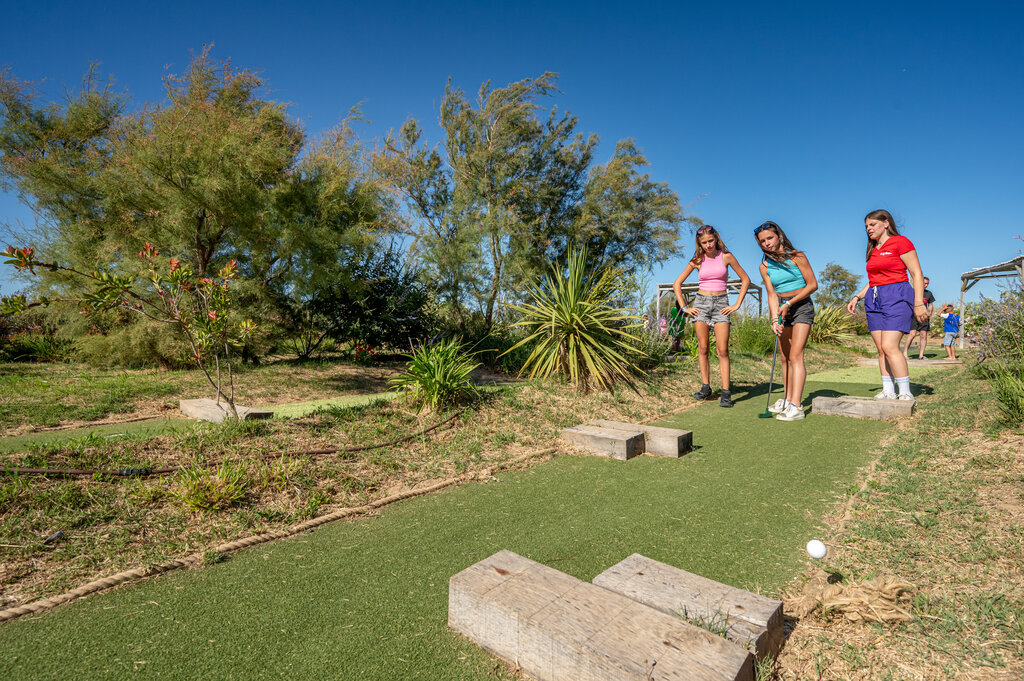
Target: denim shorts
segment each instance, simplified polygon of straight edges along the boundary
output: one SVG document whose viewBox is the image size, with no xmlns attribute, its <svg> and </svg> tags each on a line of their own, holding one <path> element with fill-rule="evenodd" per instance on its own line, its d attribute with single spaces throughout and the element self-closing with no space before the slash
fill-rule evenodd
<svg viewBox="0 0 1024 681">
<path fill-rule="evenodd" d="M 869 331 L 883 331 L 888 330 L 909 333 L 913 319 L 914 295 L 914 289 L 908 281 L 869 287 L 865 300 L 865 307 Z"/>
<path fill-rule="evenodd" d="M 808 297 L 792 305 L 789 313 L 783 320 L 783 327 L 789 327 L 800 323 L 813 325 L 815 313 L 815 309 L 812 300 Z"/>
<path fill-rule="evenodd" d="M 957 338 L 958 334 L 957 332 L 944 332 L 944 338 L 943 345 L 949 346 L 953 345 L 956 338 Z"/>
<path fill-rule="evenodd" d="M 721 313 L 722 309 L 730 304 L 728 294 L 724 293 L 716 295 L 696 294 L 693 306 L 701 312 L 692 320 L 695 322 L 703 322 L 712 326 L 716 323 L 729 323 L 730 321 L 728 316 Z"/>
</svg>

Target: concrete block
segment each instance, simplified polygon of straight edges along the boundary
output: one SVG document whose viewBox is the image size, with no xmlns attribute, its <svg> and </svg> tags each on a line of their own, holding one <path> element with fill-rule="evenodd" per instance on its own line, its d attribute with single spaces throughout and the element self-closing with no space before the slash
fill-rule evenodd
<svg viewBox="0 0 1024 681">
<path fill-rule="evenodd" d="M 604 420 L 594 420 L 587 425 L 608 429 L 614 429 L 634 432 L 639 431 L 645 435 L 645 453 L 666 457 L 678 458 L 692 450 L 692 431 L 647 425 Z"/>
<path fill-rule="evenodd" d="M 179 400 L 180 412 L 189 417 L 219 423 L 232 417 L 229 407 L 223 401 L 218 405 L 214 399 L 199 399 Z M 241 420 L 262 419 L 268 419 L 273 417 L 273 411 L 262 410 L 236 405 L 236 410 Z"/>
<path fill-rule="evenodd" d="M 640 430 L 628 431 L 603 428 L 587 425 L 581 425 L 564 429 L 560 433 L 560 437 L 574 446 L 590 453 L 602 455 L 621 460 L 627 460 L 645 452 L 644 434 Z"/>
</svg>

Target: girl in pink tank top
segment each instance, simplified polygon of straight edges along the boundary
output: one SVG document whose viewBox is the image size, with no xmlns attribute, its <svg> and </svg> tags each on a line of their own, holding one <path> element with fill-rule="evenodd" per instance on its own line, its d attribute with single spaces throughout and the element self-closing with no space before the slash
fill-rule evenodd
<svg viewBox="0 0 1024 681">
<path fill-rule="evenodd" d="M 730 390 L 730 364 L 728 352 L 729 330 L 729 316 L 741 306 L 750 283 L 749 278 L 734 256 L 727 250 L 717 230 L 709 225 L 704 225 L 696 231 L 696 253 L 674 283 L 674 289 L 677 301 L 683 312 L 693 318 L 699 352 L 698 357 L 702 386 L 694 395 L 695 399 L 705 400 L 711 398 L 709 349 L 711 327 L 714 326 L 722 387 L 720 406 L 733 407 Z M 681 286 L 694 269 L 698 270 L 699 287 L 691 308 L 685 305 Z M 740 279 L 741 286 L 738 298 L 734 304 L 729 304 L 727 289 L 728 266 Z"/>
</svg>

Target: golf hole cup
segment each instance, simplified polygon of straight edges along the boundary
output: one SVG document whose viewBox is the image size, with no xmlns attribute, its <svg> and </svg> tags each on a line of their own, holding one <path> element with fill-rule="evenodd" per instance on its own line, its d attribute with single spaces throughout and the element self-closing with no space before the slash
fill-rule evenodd
<svg viewBox="0 0 1024 681">
<path fill-rule="evenodd" d="M 824 543 L 817 539 L 813 539 L 807 543 L 806 548 L 807 553 L 814 559 L 823 559 L 827 553 L 827 548 Z"/>
</svg>

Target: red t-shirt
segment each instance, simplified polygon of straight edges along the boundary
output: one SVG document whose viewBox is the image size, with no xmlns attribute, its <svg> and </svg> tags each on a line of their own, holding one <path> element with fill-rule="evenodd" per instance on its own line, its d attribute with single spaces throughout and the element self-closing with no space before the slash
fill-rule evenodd
<svg viewBox="0 0 1024 681">
<path fill-rule="evenodd" d="M 868 282 L 870 286 L 876 286 L 909 281 L 906 266 L 900 255 L 916 250 L 910 239 L 900 235 L 893 235 L 888 238 L 883 245 L 874 249 L 867 261 Z"/>
</svg>

